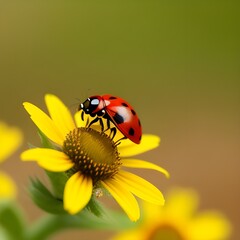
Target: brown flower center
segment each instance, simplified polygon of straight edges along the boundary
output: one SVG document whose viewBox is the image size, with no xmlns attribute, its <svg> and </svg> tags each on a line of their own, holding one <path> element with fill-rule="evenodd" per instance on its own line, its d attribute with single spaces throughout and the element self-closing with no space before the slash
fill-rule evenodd
<svg viewBox="0 0 240 240">
<path fill-rule="evenodd" d="M 91 128 L 76 128 L 67 135 L 65 140 L 63 144 L 63 150 L 75 164 L 73 168 L 74 172 L 80 171 L 81 173 L 92 177 L 94 183 L 98 182 L 97 181 L 106 179 L 112 176 L 118 172 L 121 162 L 117 148 L 115 144 L 105 133 L 97 131 Z"/>
<path fill-rule="evenodd" d="M 148 240 L 186 240 L 186 238 L 183 234 L 183 233 L 179 231 L 176 227 L 172 226 L 169 224 L 164 224 L 159 226 L 158 226 L 152 230 L 148 237 Z"/>
</svg>

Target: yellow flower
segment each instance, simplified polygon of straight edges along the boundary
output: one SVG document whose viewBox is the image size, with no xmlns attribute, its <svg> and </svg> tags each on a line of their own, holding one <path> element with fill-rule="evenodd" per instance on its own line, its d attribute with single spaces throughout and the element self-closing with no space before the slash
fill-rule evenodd
<svg viewBox="0 0 240 240">
<path fill-rule="evenodd" d="M 14 127 L 8 127 L 5 123 L 1 122 L 0 123 L 0 163 L 2 162 L 10 156 L 20 145 L 22 141 L 22 134 L 19 129 L 18 129 Z M 11 178 L 8 175 L 1 171 L 0 174 L 0 198 L 14 198 L 16 195 L 16 188 L 15 184 Z"/>
<path fill-rule="evenodd" d="M 110 137 L 101 131 L 97 131 L 94 127 L 86 128 L 86 122 L 82 122 L 80 112 L 75 113 L 75 122 L 66 106 L 62 103 L 60 99 L 53 95 L 47 94 L 45 100 L 50 116 L 50 117 L 37 107 L 31 103 L 25 102 L 24 107 L 30 115 L 32 120 L 37 126 L 52 142 L 56 144 L 56 149 L 40 148 L 30 149 L 22 153 L 21 158 L 25 161 L 36 161 L 38 165 L 50 171 L 57 172 L 65 172 L 70 175 L 64 188 L 63 201 L 64 209 L 71 214 L 75 214 L 83 209 L 88 203 L 94 193 L 98 196 L 102 195 L 99 187 L 107 190 L 123 209 L 132 221 L 138 220 L 140 216 L 140 212 L 138 203 L 134 196 L 135 195 L 144 200 L 155 204 L 164 205 L 164 199 L 161 192 L 154 186 L 143 178 L 122 169 L 121 167 L 154 169 L 168 176 L 168 172 L 162 168 L 152 163 L 136 159 L 128 159 L 127 157 L 133 156 L 157 147 L 160 141 L 159 137 L 152 135 L 143 135 L 141 144 L 137 145 L 128 140 L 122 141 L 120 145 L 114 143 Z"/>
<path fill-rule="evenodd" d="M 143 203 L 143 217 L 139 224 L 133 229 L 122 232 L 111 239 L 116 240 L 226 240 L 230 236 L 231 226 L 227 219 L 219 212 L 215 211 L 211 211 L 197 212 L 198 200 L 198 196 L 196 192 L 192 190 L 182 189 L 173 189 L 166 197 L 166 203 L 162 207 L 147 203 Z"/>
</svg>

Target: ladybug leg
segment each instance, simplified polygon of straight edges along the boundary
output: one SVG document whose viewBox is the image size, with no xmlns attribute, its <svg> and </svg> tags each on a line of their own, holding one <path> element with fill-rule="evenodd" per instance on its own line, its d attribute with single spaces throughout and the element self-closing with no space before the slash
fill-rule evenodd
<svg viewBox="0 0 240 240">
<path fill-rule="evenodd" d="M 99 121 L 101 119 L 97 117 L 90 122 L 91 123 L 87 122 L 87 126 L 88 128 L 93 124 Z"/>
<path fill-rule="evenodd" d="M 83 110 L 81 113 L 81 119 L 84 123 L 85 112 Z M 85 127 L 88 127 L 92 124 L 89 124 L 89 118 L 87 118 L 86 122 Z"/>
<path fill-rule="evenodd" d="M 98 118 L 101 128 L 102 133 L 104 130 L 104 126 L 102 118 Z"/>
<path fill-rule="evenodd" d="M 105 115 L 104 117 L 106 120 L 106 127 L 104 131 L 105 133 L 107 130 L 111 130 L 110 131 L 109 137 L 111 138 L 112 141 L 116 135 L 117 131 L 117 128 L 115 127 L 111 127 L 111 119 L 107 116 L 109 115 Z M 115 142 L 115 143 L 119 142 L 118 144 L 120 144 L 120 142 L 119 141 L 127 137 L 124 137 L 120 139 Z"/>
<path fill-rule="evenodd" d="M 106 127 L 104 130 L 104 126 L 103 121 L 101 118 L 102 124 L 100 122 L 102 129 L 102 131 L 105 132 L 110 129 L 110 119 L 107 115 L 103 115 L 103 118 L 106 119 Z"/>
<path fill-rule="evenodd" d="M 113 140 L 115 136 L 117 131 L 115 127 L 111 128 L 110 129 L 110 133 L 109 138 L 112 134 L 111 140 Z"/>
<path fill-rule="evenodd" d="M 104 131 L 105 132 L 108 130 L 110 130 L 109 138 L 110 136 L 112 140 L 113 140 L 116 134 L 117 130 L 115 127 L 111 127 L 110 122 L 111 124 L 111 119 L 107 117 L 106 118 L 106 127 Z M 112 138 L 111 136 L 112 134 Z"/>
<path fill-rule="evenodd" d="M 102 116 L 106 113 L 102 111 L 103 112 L 100 112 L 96 114 L 90 114 L 91 117 L 96 117 L 90 122 L 88 117 L 86 120 L 86 127 L 89 128 L 90 128 L 92 124 L 97 123 L 99 120 L 99 123 L 101 127 L 101 131 L 105 131 L 110 128 L 110 123 L 111 122 L 107 121 L 107 128 L 108 129 L 104 130 L 104 124 L 102 118 Z M 83 110 L 81 113 L 81 120 L 84 121 L 85 113 Z"/>
<path fill-rule="evenodd" d="M 106 120 L 106 127 L 103 132 L 107 132 L 105 131 L 110 130 L 110 132 L 109 137 L 113 140 L 115 136 L 117 131 L 115 127 L 111 127 L 110 122 L 111 124 L 111 120 L 106 114 L 104 117 Z M 101 125 L 102 127 L 104 126 L 102 125 Z M 112 134 L 112 138 L 111 136 Z"/>
<path fill-rule="evenodd" d="M 104 128 L 104 124 L 102 118 L 98 117 L 97 117 L 94 119 L 89 123 L 87 123 L 87 127 L 89 128 L 92 124 L 97 123 L 99 120 L 100 127 L 101 125 L 101 130 L 102 132 L 105 131 Z"/>
<path fill-rule="evenodd" d="M 107 118 L 107 129 L 111 128 L 110 127 L 110 118 Z"/>
<path fill-rule="evenodd" d="M 115 144 L 116 146 L 120 144 L 122 142 L 120 141 L 128 138 L 124 136 L 124 137 L 121 138 L 116 141 Z"/>
<path fill-rule="evenodd" d="M 105 114 L 105 111 L 103 110 L 97 113 L 97 117 L 96 117 L 98 120 L 101 127 L 101 131 L 104 132 L 105 130 L 104 129 L 104 125 L 102 117 L 103 118 Z M 95 120 L 94 122 L 96 122 Z"/>
</svg>

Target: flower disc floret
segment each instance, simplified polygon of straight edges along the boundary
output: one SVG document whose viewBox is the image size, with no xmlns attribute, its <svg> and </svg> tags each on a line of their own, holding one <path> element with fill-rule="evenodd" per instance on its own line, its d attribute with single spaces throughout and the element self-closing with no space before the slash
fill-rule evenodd
<svg viewBox="0 0 240 240">
<path fill-rule="evenodd" d="M 65 140 L 63 144 L 63 152 L 75 163 L 73 168 L 74 172 L 78 171 L 87 176 L 90 176 L 95 184 L 98 180 L 104 180 L 110 178 L 118 172 L 121 162 L 117 148 L 113 141 L 105 134 L 103 132 L 99 132 L 91 128 L 85 128 L 77 128 L 72 131 L 67 135 Z"/>
</svg>

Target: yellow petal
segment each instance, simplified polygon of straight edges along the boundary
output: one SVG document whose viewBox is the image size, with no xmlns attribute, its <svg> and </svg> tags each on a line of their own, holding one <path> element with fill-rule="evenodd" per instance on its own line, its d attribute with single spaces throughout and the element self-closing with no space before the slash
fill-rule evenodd
<svg viewBox="0 0 240 240">
<path fill-rule="evenodd" d="M 5 124 L 1 122 L 0 123 L 0 162 L 9 157 L 20 145 L 23 137 L 21 131 L 17 128 L 13 127 L 9 127 Z"/>
<path fill-rule="evenodd" d="M 78 172 L 76 173 L 70 177 L 65 186 L 64 193 L 64 200 L 63 198 L 64 204 L 64 209 L 70 213 L 71 214 L 75 214 L 83 209 L 87 204 L 91 198 L 92 194 L 93 187 L 92 180 L 91 178 L 83 175 Z"/>
<path fill-rule="evenodd" d="M 132 173 L 124 171 L 119 171 L 119 173 L 114 176 L 115 179 L 126 189 L 127 189 L 135 195 L 144 200 L 157 205 L 163 205 L 164 203 L 164 198 L 161 192 L 153 185 L 144 179 Z"/>
<path fill-rule="evenodd" d="M 167 215 L 172 216 L 174 216 L 176 220 L 177 219 L 183 222 L 185 221 L 186 222 L 190 220 L 195 213 L 197 209 L 199 202 L 199 200 L 197 192 L 191 189 L 187 189 L 175 188 L 169 192 L 166 197 L 167 200 L 164 209 Z"/>
<path fill-rule="evenodd" d="M 24 161 L 37 161 L 38 164 L 45 169 L 50 171 L 59 172 L 65 171 L 70 169 L 74 164 L 65 153 L 53 149 L 41 148 L 33 148 L 35 149 L 31 149 L 24 151 L 21 155 L 21 159 Z"/>
<path fill-rule="evenodd" d="M 198 240 L 203 240 L 201 239 L 208 240 L 230 239 L 229 238 L 231 233 L 231 225 L 230 223 L 221 213 L 213 211 L 209 211 L 204 213 L 199 214 L 196 218 L 191 220 L 189 228 L 191 239 Z"/>
<path fill-rule="evenodd" d="M 146 240 L 149 234 L 144 228 L 142 228 L 138 227 L 140 228 L 126 230 L 122 232 L 118 233 L 111 238 L 111 240 Z"/>
<path fill-rule="evenodd" d="M 163 220 L 165 217 L 164 212 L 163 212 L 167 203 L 167 198 L 164 205 L 164 206 L 153 204 L 150 203 L 145 201 L 141 202 L 141 207 L 144 214 L 144 221 L 147 222 L 157 222 L 159 221 L 159 217 L 160 215 Z"/>
<path fill-rule="evenodd" d="M 50 94 L 46 94 L 48 95 L 45 95 L 45 101 L 50 115 L 52 119 L 56 126 L 63 136 L 65 136 L 76 127 L 75 126 L 73 119 L 69 110 L 68 109 L 59 98 L 54 95 Z"/>
<path fill-rule="evenodd" d="M 15 184 L 13 180 L 6 174 L 2 172 L 0 172 L 0 198 L 5 198 L 12 199 L 16 197 L 17 189 Z"/>
<path fill-rule="evenodd" d="M 143 133 L 141 142 L 140 144 L 136 144 L 134 143 L 129 140 L 125 140 L 121 141 L 121 143 L 118 148 L 120 153 L 120 156 L 123 157 L 128 157 L 143 153 L 151 150 L 159 146 L 160 142 L 160 138 L 158 136 L 152 135 L 144 134 Z"/>
<path fill-rule="evenodd" d="M 63 144 L 64 138 L 66 136 L 62 135 L 62 134 L 56 126 L 52 119 L 47 115 L 40 109 L 31 103 L 25 102 L 23 105 L 27 112 L 29 113 L 32 120 L 36 125 L 49 139 L 58 144 L 61 145 Z"/>
<path fill-rule="evenodd" d="M 161 167 L 157 165 L 150 162 L 145 161 L 136 159 L 122 159 L 122 166 L 132 168 L 139 168 L 150 169 L 158 171 L 162 173 L 167 177 L 169 177 L 169 175 L 168 171 Z"/>
<path fill-rule="evenodd" d="M 139 219 L 140 215 L 140 211 L 138 203 L 132 193 L 126 190 L 122 184 L 118 181 L 114 179 L 108 179 L 104 181 L 102 181 L 103 188 L 104 186 L 109 192 L 122 208 L 126 213 L 131 221 L 136 221 Z"/>
</svg>

